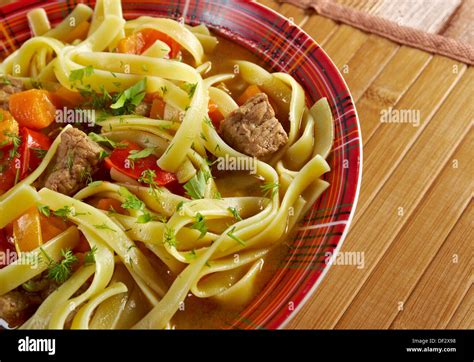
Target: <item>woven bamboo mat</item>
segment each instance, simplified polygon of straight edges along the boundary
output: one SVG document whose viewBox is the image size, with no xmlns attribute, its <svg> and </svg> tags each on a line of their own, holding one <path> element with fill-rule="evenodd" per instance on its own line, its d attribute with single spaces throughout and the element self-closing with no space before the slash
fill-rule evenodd
<svg viewBox="0 0 474 362">
<path fill-rule="evenodd" d="M 473 249 L 472 165 L 473 145 L 472 121 L 474 108 L 473 97 L 473 68 L 442 56 L 435 56 L 416 49 L 398 45 L 388 40 L 304 11 L 288 4 L 281 5 L 271 0 L 263 0 L 263 4 L 293 19 L 320 44 L 340 69 L 348 84 L 356 103 L 361 124 L 364 152 L 362 188 L 355 218 L 342 248 L 341 253 L 363 252 L 363 268 L 352 265 L 333 265 L 326 277 L 311 299 L 289 324 L 288 328 L 474 328 L 472 311 L 473 295 L 471 262 Z M 404 120 L 410 123 L 395 123 Z"/>
</svg>

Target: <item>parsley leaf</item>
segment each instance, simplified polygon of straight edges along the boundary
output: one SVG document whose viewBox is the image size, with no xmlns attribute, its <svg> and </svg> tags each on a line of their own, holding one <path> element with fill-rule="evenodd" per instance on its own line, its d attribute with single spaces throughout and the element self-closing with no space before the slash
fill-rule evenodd
<svg viewBox="0 0 474 362">
<path fill-rule="evenodd" d="M 75 82 L 79 81 L 82 85 L 84 77 L 90 76 L 94 73 L 94 69 L 93 67 L 89 65 L 89 66 L 71 71 L 69 75 L 69 81 L 71 82 Z"/>
<path fill-rule="evenodd" d="M 184 188 L 189 196 L 193 199 L 200 199 L 204 198 L 204 196 L 208 178 L 206 180 L 206 174 L 200 170 L 197 174 L 184 185 Z"/>
<path fill-rule="evenodd" d="M 228 233 L 227 231 L 227 236 L 228 236 L 232 239 L 236 241 L 240 244 L 244 246 L 245 246 L 245 241 L 240 238 L 234 234 L 235 230 L 235 227 L 233 227 Z"/>
<path fill-rule="evenodd" d="M 184 83 L 183 88 L 184 86 L 184 90 L 188 93 L 188 97 L 191 98 L 193 97 L 196 90 L 197 84 L 198 83 Z"/>
<path fill-rule="evenodd" d="M 61 284 L 65 282 L 71 276 L 72 272 L 72 265 L 78 260 L 77 258 L 70 249 L 65 250 L 61 250 L 61 254 L 64 259 L 59 262 L 57 262 L 53 259 L 45 252 L 43 248 L 40 248 L 41 252 L 45 255 L 48 261 L 48 278 L 57 282 Z"/>
<path fill-rule="evenodd" d="M 60 217 L 64 220 L 65 220 L 69 217 L 73 217 L 79 215 L 81 215 L 75 212 L 74 208 L 73 208 L 69 206 L 64 206 L 64 207 L 57 210 L 53 212 L 54 215 Z"/>
<path fill-rule="evenodd" d="M 95 132 L 90 132 L 88 135 L 89 138 L 93 141 L 97 143 L 102 144 L 110 148 L 120 148 L 121 146 L 121 144 L 114 141 L 105 136 L 99 134 L 93 133 Z"/>
<path fill-rule="evenodd" d="M 30 149 L 34 151 L 36 155 L 37 158 L 42 159 L 44 158 L 48 151 L 40 148 L 31 147 Z"/>
<path fill-rule="evenodd" d="M 238 208 L 232 207 L 228 207 L 229 212 L 233 215 L 234 219 L 238 221 L 241 221 L 242 219 L 238 210 L 236 209 Z"/>
<path fill-rule="evenodd" d="M 145 206 L 145 204 L 127 189 L 123 186 L 119 188 L 119 193 L 123 198 L 124 196 L 125 200 L 123 204 L 121 205 L 124 209 L 143 210 Z"/>
<path fill-rule="evenodd" d="M 145 158 L 149 156 L 153 153 L 154 149 L 154 147 L 150 147 L 139 151 L 137 150 L 131 150 L 129 155 L 128 158 L 129 159 L 133 160 Z"/>
<path fill-rule="evenodd" d="M 103 224 L 97 225 L 92 225 L 96 228 L 102 230 L 108 230 L 114 232 L 116 232 L 116 230 L 114 230 L 114 229 L 110 227 L 104 222 Z"/>
<path fill-rule="evenodd" d="M 38 211 L 47 217 L 49 217 L 51 213 L 51 212 L 50 208 L 46 205 L 37 205 L 37 207 Z"/>
<path fill-rule="evenodd" d="M 120 93 L 114 97 L 114 103 L 110 107 L 113 111 L 114 115 L 132 114 L 135 109 L 143 100 L 146 94 L 147 77 L 143 79 L 131 87 Z"/>
<path fill-rule="evenodd" d="M 262 185 L 260 187 L 263 192 L 265 197 L 267 197 L 271 194 L 272 199 L 276 194 L 278 191 L 279 185 L 278 183 L 268 182 L 269 183 L 265 183 Z"/>
<path fill-rule="evenodd" d="M 198 213 L 196 215 L 196 221 L 191 227 L 191 229 L 194 229 L 200 231 L 200 235 L 198 239 L 200 239 L 205 236 L 208 230 L 207 227 L 205 219 L 202 214 Z"/>
<path fill-rule="evenodd" d="M 97 246 L 94 246 L 91 250 L 86 253 L 84 257 L 84 262 L 86 265 L 90 264 L 94 264 L 95 262 L 95 255 L 97 251 Z"/>
<path fill-rule="evenodd" d="M 167 225 L 165 225 L 164 238 L 164 243 L 170 245 L 168 246 L 174 247 L 177 245 L 175 232 L 173 228 L 172 228 Z"/>
</svg>

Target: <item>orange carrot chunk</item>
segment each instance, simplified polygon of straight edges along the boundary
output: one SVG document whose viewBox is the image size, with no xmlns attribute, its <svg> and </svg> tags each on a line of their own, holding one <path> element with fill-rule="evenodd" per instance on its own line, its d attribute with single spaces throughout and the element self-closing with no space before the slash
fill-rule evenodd
<svg viewBox="0 0 474 362">
<path fill-rule="evenodd" d="M 57 108 L 70 107 L 75 107 L 80 105 L 84 103 L 85 99 L 79 92 L 70 90 L 62 86 L 61 86 L 49 95 L 53 103 Z"/>
<path fill-rule="evenodd" d="M 48 91 L 35 89 L 33 89 L 26 91 L 17 93 L 10 96 L 9 101 L 9 109 L 13 116 L 21 126 L 24 126 L 32 129 L 39 130 L 48 126 L 54 121 L 56 109 L 52 101 Z"/>
<path fill-rule="evenodd" d="M 120 213 L 125 213 L 125 209 L 121 206 L 122 204 L 121 202 L 115 199 L 109 198 L 102 198 L 97 202 L 97 206 L 96 207 L 102 210 L 109 211 L 114 211 Z"/>
<path fill-rule="evenodd" d="M 18 136 L 19 131 L 19 127 L 16 121 L 8 111 L 0 109 L 0 148 L 9 146 L 13 143 L 14 136 Z"/>
<path fill-rule="evenodd" d="M 14 221 L 13 226 L 13 234 L 16 248 L 18 252 L 26 252 L 31 251 L 41 246 L 43 242 L 41 230 L 41 226 L 39 213 L 36 206 L 30 208 L 27 212 Z"/>
</svg>

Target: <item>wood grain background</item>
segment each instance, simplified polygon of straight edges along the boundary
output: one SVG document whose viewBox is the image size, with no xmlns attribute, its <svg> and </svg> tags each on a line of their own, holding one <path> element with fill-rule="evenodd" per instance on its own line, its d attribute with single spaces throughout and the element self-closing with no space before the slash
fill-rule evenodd
<svg viewBox="0 0 474 362">
<path fill-rule="evenodd" d="M 353 265 L 333 265 L 315 294 L 289 324 L 289 328 L 343 329 L 348 328 L 474 328 L 473 313 L 472 261 L 473 247 L 472 163 L 473 149 L 473 69 L 464 64 L 394 43 L 286 4 L 266 0 L 261 2 L 295 21 L 321 45 L 340 69 L 348 84 L 356 103 L 361 124 L 364 152 L 362 188 L 355 218 L 341 252 L 363 252 L 364 268 Z M 466 10 L 472 1 L 337 0 L 347 5 L 421 29 L 472 42 L 472 12 Z M 409 124 L 381 123 L 381 112 L 390 108 L 399 114 L 407 110 L 420 116 L 419 125 Z"/>
</svg>

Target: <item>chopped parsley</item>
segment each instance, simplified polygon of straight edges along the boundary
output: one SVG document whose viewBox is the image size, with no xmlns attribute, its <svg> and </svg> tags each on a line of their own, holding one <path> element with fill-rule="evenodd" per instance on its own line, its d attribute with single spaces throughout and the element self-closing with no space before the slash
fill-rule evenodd
<svg viewBox="0 0 474 362">
<path fill-rule="evenodd" d="M 154 147 L 149 147 L 142 150 L 131 150 L 129 155 L 127 159 L 134 160 L 145 158 L 153 154 L 154 150 Z"/>
<path fill-rule="evenodd" d="M 138 180 L 138 181 L 143 183 L 149 185 L 149 193 L 156 196 L 156 192 L 162 192 L 158 183 L 155 181 L 157 177 L 156 172 L 156 171 L 149 169 L 143 171 Z"/>
<path fill-rule="evenodd" d="M 87 135 L 91 140 L 95 142 L 103 145 L 110 148 L 120 148 L 124 147 L 124 144 L 118 143 L 112 140 L 105 136 L 91 132 Z"/>
<path fill-rule="evenodd" d="M 116 230 L 115 230 L 109 226 L 104 222 L 105 223 L 103 223 L 99 225 L 92 225 L 96 228 L 102 230 L 106 230 L 114 232 L 116 232 Z"/>
<path fill-rule="evenodd" d="M 176 207 L 176 211 L 179 212 L 183 209 L 184 203 L 184 201 L 180 201 L 177 205 Z"/>
<path fill-rule="evenodd" d="M 145 204 L 127 189 L 123 186 L 119 188 L 119 193 L 125 200 L 121 206 L 125 209 L 139 210 L 143 210 L 145 206 Z"/>
<path fill-rule="evenodd" d="M 37 208 L 40 213 L 47 217 L 48 217 L 51 215 L 51 211 L 49 207 L 50 206 L 44 205 L 37 205 Z"/>
<path fill-rule="evenodd" d="M 172 228 L 167 225 L 165 225 L 164 236 L 164 243 L 169 245 L 170 247 L 174 247 L 177 245 L 175 232 L 173 228 Z"/>
<path fill-rule="evenodd" d="M 95 262 L 95 255 L 97 251 L 97 246 L 93 246 L 93 248 L 85 254 L 84 259 L 84 263 L 87 265 L 96 263 Z"/>
<path fill-rule="evenodd" d="M 197 174 L 184 185 L 184 189 L 186 190 L 188 196 L 189 196 L 193 199 L 200 199 L 204 198 L 205 191 L 207 183 L 210 175 L 206 172 L 200 170 Z"/>
<path fill-rule="evenodd" d="M 61 254 L 63 259 L 59 262 L 57 262 L 46 253 L 42 247 L 40 249 L 43 255 L 47 258 L 48 266 L 48 278 L 57 282 L 61 284 L 68 280 L 72 273 L 72 265 L 78 260 L 77 258 L 70 249 L 65 250 L 61 250 Z"/>
<path fill-rule="evenodd" d="M 53 212 L 54 215 L 60 217 L 64 220 L 65 220 L 69 217 L 73 217 L 75 216 L 82 215 L 84 214 L 79 214 L 75 212 L 74 208 L 69 206 L 64 206 L 64 207 L 57 210 Z"/>
<path fill-rule="evenodd" d="M 194 96 L 197 87 L 197 83 L 189 83 L 185 82 L 183 86 L 184 90 L 188 93 L 188 97 L 191 98 Z"/>
<path fill-rule="evenodd" d="M 48 151 L 49 150 L 46 150 L 39 148 L 32 147 L 31 150 L 33 150 L 35 153 L 37 158 L 42 159 L 44 158 Z"/>
<path fill-rule="evenodd" d="M 94 69 L 93 67 L 89 65 L 89 66 L 71 71 L 69 75 L 69 81 L 73 83 L 79 81 L 82 85 L 83 83 L 84 77 L 86 77 L 90 76 L 94 73 Z"/>
<path fill-rule="evenodd" d="M 205 236 L 208 230 L 207 227 L 205 219 L 203 215 L 199 213 L 197 213 L 195 219 L 196 220 L 194 224 L 192 224 L 191 229 L 194 229 L 199 231 L 200 233 L 200 235 L 198 239 L 200 239 Z"/>
<path fill-rule="evenodd" d="M 278 191 L 279 185 L 278 183 L 270 182 L 266 183 L 265 183 L 262 185 L 260 187 L 263 192 L 265 197 L 268 197 L 268 195 L 271 195 L 272 199 L 275 196 Z"/>
<path fill-rule="evenodd" d="M 120 93 L 114 97 L 114 103 L 109 107 L 113 110 L 112 114 L 117 115 L 132 114 L 137 106 L 142 102 L 146 94 L 147 79 L 145 78 L 131 87 Z"/>
<path fill-rule="evenodd" d="M 228 207 L 228 211 L 231 213 L 235 220 L 239 221 L 243 220 L 242 219 L 237 208 L 233 207 Z"/>
<path fill-rule="evenodd" d="M 144 211 L 142 215 L 138 216 L 136 220 L 136 223 L 142 223 L 140 224 L 147 223 L 154 220 L 154 217 L 148 212 Z"/>
<path fill-rule="evenodd" d="M 236 241 L 240 244 L 244 246 L 245 246 L 245 241 L 240 238 L 234 234 L 235 230 L 235 227 L 233 227 L 228 233 L 227 231 L 227 236 L 228 236 L 232 239 Z"/>
</svg>

